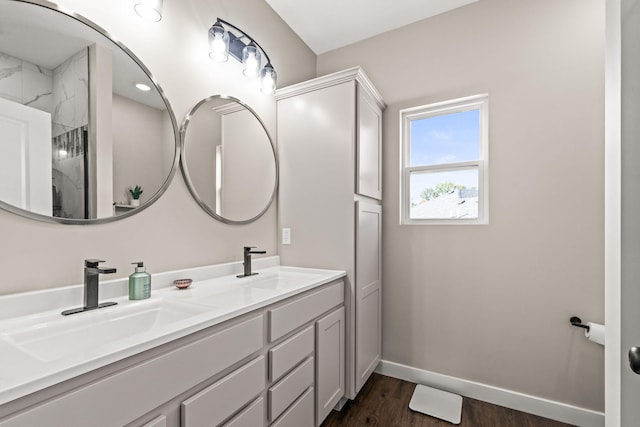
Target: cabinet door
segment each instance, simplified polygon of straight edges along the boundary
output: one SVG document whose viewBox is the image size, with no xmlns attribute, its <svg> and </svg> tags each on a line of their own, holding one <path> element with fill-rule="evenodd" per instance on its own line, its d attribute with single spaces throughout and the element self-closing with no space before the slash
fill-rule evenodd
<svg viewBox="0 0 640 427">
<path fill-rule="evenodd" d="M 345 395 L 345 309 L 343 307 L 334 311 L 316 322 L 316 427 L 320 425 L 339 401 Z"/>
<path fill-rule="evenodd" d="M 355 136 L 354 121 L 356 114 L 356 82 L 350 81 L 278 101 L 278 152 L 279 174 L 278 207 L 279 221 L 282 226 L 291 228 L 292 236 L 291 245 L 280 245 L 281 264 L 344 270 L 350 269 L 353 252 L 353 209 L 355 172 L 354 145 Z"/>
<path fill-rule="evenodd" d="M 359 391 L 376 367 L 381 358 L 381 231 L 382 227 L 381 206 L 356 202 L 356 305 L 355 309 L 356 313 L 355 349 L 356 365 L 355 379 L 356 391 Z"/>
<path fill-rule="evenodd" d="M 356 148 L 357 152 L 357 168 L 356 191 L 359 194 L 380 200 L 382 199 L 381 154 L 381 110 L 373 99 L 366 92 L 361 86 L 358 86 L 357 109 L 357 144 Z"/>
</svg>

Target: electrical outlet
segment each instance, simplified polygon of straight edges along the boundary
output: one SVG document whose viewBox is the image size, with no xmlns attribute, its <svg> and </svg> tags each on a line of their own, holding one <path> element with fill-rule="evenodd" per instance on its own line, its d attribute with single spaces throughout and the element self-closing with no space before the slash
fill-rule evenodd
<svg viewBox="0 0 640 427">
<path fill-rule="evenodd" d="M 291 229 L 289 228 L 283 228 L 282 231 L 282 244 L 285 245 L 290 245 L 291 243 Z"/>
</svg>

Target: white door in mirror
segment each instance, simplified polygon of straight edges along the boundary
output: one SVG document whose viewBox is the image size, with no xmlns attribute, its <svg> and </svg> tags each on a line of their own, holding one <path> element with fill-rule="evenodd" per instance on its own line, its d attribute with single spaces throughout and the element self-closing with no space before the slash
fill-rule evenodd
<svg viewBox="0 0 640 427">
<path fill-rule="evenodd" d="M 51 122 L 51 115 L 37 109 L 4 99 L 0 97 L 0 138 L 3 142 L 0 146 L 0 176 L 4 185 L 0 185 L 0 200 L 17 207 L 44 215 L 52 215 Z"/>
</svg>

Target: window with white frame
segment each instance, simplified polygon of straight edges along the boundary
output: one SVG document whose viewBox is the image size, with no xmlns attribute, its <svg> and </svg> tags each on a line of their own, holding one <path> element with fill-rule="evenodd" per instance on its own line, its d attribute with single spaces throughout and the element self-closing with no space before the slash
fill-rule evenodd
<svg viewBox="0 0 640 427">
<path fill-rule="evenodd" d="M 488 94 L 474 96 L 400 110 L 401 130 L 401 224 L 488 224 Z"/>
</svg>

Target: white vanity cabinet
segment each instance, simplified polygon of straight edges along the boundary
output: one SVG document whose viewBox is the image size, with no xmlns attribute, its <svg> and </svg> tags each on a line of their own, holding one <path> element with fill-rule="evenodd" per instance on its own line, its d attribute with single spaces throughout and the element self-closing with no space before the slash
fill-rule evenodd
<svg viewBox="0 0 640 427">
<path fill-rule="evenodd" d="M 335 373 L 323 368 L 322 374 L 335 378 L 343 374 L 335 361 L 344 345 L 335 341 L 335 332 L 331 336 L 330 346 L 321 343 L 323 350 L 315 345 L 326 341 L 316 327 L 344 307 L 344 283 L 342 279 L 318 287 L 120 361 L 25 397 L 0 407 L 0 427 L 80 426 L 103 427 L 123 426 L 132 427 L 196 427 L 207 426 L 248 427 L 279 426 L 312 427 L 316 425 L 315 404 L 316 366 L 335 366 Z"/>
<path fill-rule="evenodd" d="M 279 227 L 290 229 L 290 243 L 281 242 L 280 253 L 282 262 L 288 265 L 347 270 L 346 288 L 345 335 L 346 339 L 345 396 L 353 399 L 377 365 L 381 357 L 381 274 L 380 263 L 381 241 L 381 116 L 386 105 L 361 68 L 357 67 L 280 89 L 276 92 L 278 149 L 280 178 L 279 185 Z"/>
<path fill-rule="evenodd" d="M 342 280 L 334 284 L 312 293 L 274 307 L 267 311 L 269 340 L 273 341 L 289 336 L 280 344 L 275 346 L 269 351 L 270 361 L 270 379 L 274 383 L 269 389 L 269 420 L 276 426 L 292 426 L 299 427 L 320 425 L 328 413 L 316 413 L 314 403 L 329 393 L 326 382 L 320 376 L 327 375 L 344 380 L 344 324 L 339 325 L 342 343 L 328 342 L 317 326 L 330 313 L 344 309 L 345 291 L 345 284 Z M 331 366 L 335 368 L 331 373 L 328 369 L 318 370 L 319 366 Z M 344 397 L 344 388 L 336 395 L 338 400 Z"/>
<path fill-rule="evenodd" d="M 174 398 L 189 392 L 197 385 L 217 376 L 263 348 L 264 338 L 263 329 L 264 315 L 260 313 L 225 327 L 216 327 L 212 332 L 178 340 L 184 344 L 174 343 L 167 346 L 167 350 L 157 355 L 153 350 L 131 361 L 125 360 L 86 375 L 86 382 L 78 378 L 79 385 L 58 385 L 60 391 L 43 403 L 33 405 L 24 409 L 21 414 L 0 422 L 0 427 L 31 427 L 57 425 L 68 427 L 78 426 L 107 427 L 126 425 Z M 162 413 L 154 415 L 171 415 Z M 34 395 L 33 400 L 39 399 Z"/>
</svg>

